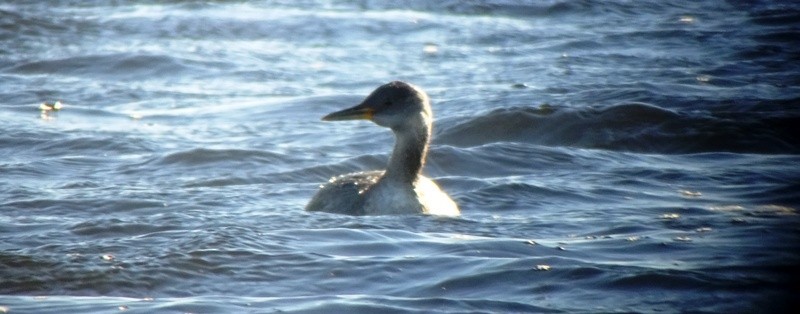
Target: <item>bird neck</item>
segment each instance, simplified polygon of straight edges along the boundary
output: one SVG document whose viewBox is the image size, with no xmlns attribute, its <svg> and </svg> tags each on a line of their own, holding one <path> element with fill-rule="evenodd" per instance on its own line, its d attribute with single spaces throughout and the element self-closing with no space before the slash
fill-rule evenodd
<svg viewBox="0 0 800 314">
<path fill-rule="evenodd" d="M 404 184 L 414 184 L 420 173 L 426 158 L 431 131 L 431 122 L 429 116 L 424 113 L 420 113 L 420 119 L 414 119 L 409 123 L 399 127 L 392 128 L 396 139 L 395 145 L 392 154 L 390 158 L 384 178 L 390 180 Z"/>
</svg>

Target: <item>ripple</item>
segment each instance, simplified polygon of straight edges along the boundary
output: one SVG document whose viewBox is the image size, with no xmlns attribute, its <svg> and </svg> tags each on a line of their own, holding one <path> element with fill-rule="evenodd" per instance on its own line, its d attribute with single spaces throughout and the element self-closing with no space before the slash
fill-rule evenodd
<svg viewBox="0 0 800 314">
<path fill-rule="evenodd" d="M 558 107 L 553 113 L 544 113 L 538 109 L 530 107 L 514 107 L 494 110 L 445 130 L 436 138 L 440 142 L 451 145 L 468 147 L 508 141 L 553 146 L 572 146 L 627 151 L 659 153 L 739 152 L 748 153 L 788 153 L 800 151 L 800 144 L 790 133 L 790 128 L 775 128 L 775 123 L 771 117 L 758 118 L 748 114 L 721 113 L 717 116 L 701 115 L 685 112 L 678 112 L 643 103 L 630 103 L 595 109 L 576 110 Z"/>
<path fill-rule="evenodd" d="M 178 226 L 166 226 L 154 225 L 151 223 L 144 223 L 126 222 L 119 219 L 104 219 L 102 220 L 97 220 L 82 222 L 71 227 L 70 231 L 77 235 L 86 236 L 99 236 L 103 237 L 122 236 L 145 235 L 150 233 L 173 230 Z"/>
</svg>

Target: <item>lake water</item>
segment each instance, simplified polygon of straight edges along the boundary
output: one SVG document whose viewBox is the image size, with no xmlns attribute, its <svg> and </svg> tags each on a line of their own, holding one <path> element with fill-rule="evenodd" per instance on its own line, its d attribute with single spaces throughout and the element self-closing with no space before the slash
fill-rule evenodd
<svg viewBox="0 0 800 314">
<path fill-rule="evenodd" d="M 0 12 L 0 312 L 15 313 L 357 313 L 411 313 L 786 312 L 798 306 L 800 245 L 800 6 L 786 1 L 506 1 L 306 1 L 3 1 Z M 435 116 L 433 146 L 425 170 L 462 208 L 462 217 L 396 216 L 363 217 L 304 212 L 303 207 L 322 183 L 335 174 L 383 168 L 393 143 L 391 132 L 367 122 L 320 122 L 322 115 L 356 104 L 377 86 L 393 80 L 411 81 L 429 92 Z"/>
</svg>

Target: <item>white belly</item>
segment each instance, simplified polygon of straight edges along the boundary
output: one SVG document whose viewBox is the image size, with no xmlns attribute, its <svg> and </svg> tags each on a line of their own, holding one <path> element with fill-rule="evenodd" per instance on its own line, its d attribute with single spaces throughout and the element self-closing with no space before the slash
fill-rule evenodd
<svg viewBox="0 0 800 314">
<path fill-rule="evenodd" d="M 389 214 L 401 214 L 418 213 L 434 215 L 453 216 L 457 216 L 460 214 L 457 206 L 453 200 L 445 193 L 431 180 L 421 175 L 414 187 L 405 186 L 391 182 L 381 181 L 373 187 L 367 192 L 365 203 L 365 213 L 374 215 Z"/>
</svg>

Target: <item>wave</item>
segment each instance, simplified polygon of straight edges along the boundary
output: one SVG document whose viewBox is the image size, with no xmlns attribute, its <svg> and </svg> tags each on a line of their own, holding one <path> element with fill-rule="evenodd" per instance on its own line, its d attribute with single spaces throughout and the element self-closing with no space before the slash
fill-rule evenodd
<svg viewBox="0 0 800 314">
<path fill-rule="evenodd" d="M 188 73 L 197 68 L 219 68 L 232 67 L 232 65 L 218 62 L 209 62 L 178 58 L 166 55 L 131 53 L 111 53 L 113 54 L 88 55 L 56 59 L 40 60 L 27 62 L 10 67 L 4 70 L 12 73 L 31 74 L 50 74 L 57 73 L 62 75 L 67 74 L 79 75 L 88 74 L 110 78 L 122 79 L 141 78 L 149 78 L 164 75 L 175 75 L 179 73 Z"/>
<path fill-rule="evenodd" d="M 163 165 L 204 165 L 218 163 L 235 163 L 239 164 L 246 163 L 267 164 L 284 163 L 290 161 L 289 157 L 282 154 L 263 151 L 238 149 L 217 149 L 196 148 L 188 150 L 174 152 L 159 158 L 158 164 Z"/>
<path fill-rule="evenodd" d="M 358 7 L 365 10 L 403 10 L 430 11 L 461 15 L 484 15 L 507 16 L 527 18 L 534 16 L 544 16 L 574 14 L 599 13 L 612 12 L 622 14 L 635 12 L 634 8 L 640 11 L 644 8 L 622 1 L 519 1 L 500 0 L 480 1 L 436 1 L 413 0 L 400 3 L 375 1 L 359 1 Z M 668 6 L 658 1 L 650 1 L 646 7 L 647 11 L 660 12 L 659 9 L 663 10 Z"/>
<path fill-rule="evenodd" d="M 538 107 L 517 107 L 497 109 L 446 129 L 436 136 L 437 141 L 443 144 L 464 147 L 477 146 L 495 142 L 520 142 L 551 146 L 569 146 L 587 148 L 651 153 L 681 154 L 686 153 L 719 152 L 786 154 L 800 153 L 800 140 L 796 136 L 800 115 L 788 113 L 778 113 L 774 114 L 745 112 L 681 111 L 670 110 L 646 103 L 626 103 L 607 107 L 578 109 L 558 108 L 545 105 Z"/>
<path fill-rule="evenodd" d="M 327 295 L 325 296 L 272 297 L 197 296 L 180 298 L 155 298 L 149 297 L 141 298 L 102 296 L 12 296 L 0 297 L 0 301 L 9 308 L 23 312 L 50 313 L 74 312 L 79 313 L 107 313 L 112 310 L 124 311 L 128 310 L 150 312 L 219 312 L 230 313 L 253 312 L 308 313 L 462 313 L 466 312 L 483 313 L 567 313 L 551 306 L 536 306 L 516 301 L 505 301 L 476 298 L 465 299 L 442 297 L 408 298 L 404 297 L 360 295 Z"/>
</svg>

